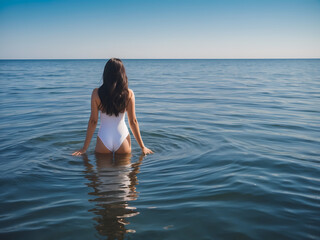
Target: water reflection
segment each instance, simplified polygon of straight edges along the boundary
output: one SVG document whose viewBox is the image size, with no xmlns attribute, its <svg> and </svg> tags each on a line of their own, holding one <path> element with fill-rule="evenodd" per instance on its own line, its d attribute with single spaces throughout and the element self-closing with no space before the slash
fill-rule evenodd
<svg viewBox="0 0 320 240">
<path fill-rule="evenodd" d="M 138 184 L 137 175 L 141 163 L 143 159 L 142 154 L 137 162 L 131 164 L 131 155 L 115 156 L 103 154 L 95 154 L 96 160 L 96 170 L 90 161 L 85 153 L 83 156 L 84 164 L 86 168 L 86 177 L 89 181 L 88 186 L 93 188 L 93 191 L 88 194 L 95 196 L 91 201 L 95 202 L 95 207 L 89 210 L 97 215 L 93 218 L 96 222 L 95 227 L 97 231 L 100 235 L 105 236 L 109 239 L 124 239 L 127 232 L 136 232 L 132 229 L 128 229 L 128 218 L 139 214 L 136 208 L 128 206 L 128 202 L 137 199 L 138 195 L 136 191 L 136 185 Z"/>
</svg>

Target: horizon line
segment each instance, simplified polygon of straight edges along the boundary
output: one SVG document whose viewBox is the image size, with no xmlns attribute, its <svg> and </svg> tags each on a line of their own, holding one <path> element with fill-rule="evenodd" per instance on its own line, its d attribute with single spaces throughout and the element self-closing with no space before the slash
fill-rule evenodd
<svg viewBox="0 0 320 240">
<path fill-rule="evenodd" d="M 281 58 L 121 58 L 119 59 L 126 60 L 297 60 L 301 59 L 302 60 L 313 59 L 315 60 L 320 59 L 320 57 L 315 57 L 307 58 L 303 57 L 293 58 L 288 58 L 285 57 Z M 104 60 L 109 59 L 111 58 L 0 58 L 0 60 Z"/>
</svg>

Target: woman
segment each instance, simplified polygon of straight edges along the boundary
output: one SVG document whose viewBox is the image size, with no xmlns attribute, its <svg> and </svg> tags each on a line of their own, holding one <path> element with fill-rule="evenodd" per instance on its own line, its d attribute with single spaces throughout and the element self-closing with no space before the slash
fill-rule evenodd
<svg viewBox="0 0 320 240">
<path fill-rule="evenodd" d="M 125 112 L 127 112 L 130 128 L 144 155 L 154 153 L 145 146 L 142 140 L 135 112 L 135 97 L 133 91 L 128 88 L 128 81 L 124 66 L 121 60 L 116 58 L 111 58 L 106 64 L 104 69 L 102 86 L 93 90 L 91 98 L 91 115 L 88 123 L 87 132 L 83 148 L 71 154 L 76 156 L 85 153 L 89 145 L 97 124 L 99 109 L 101 112 L 100 117 L 101 125 L 98 133 L 95 151 L 98 153 L 109 153 L 124 154 L 131 153 L 131 144 L 130 135 L 124 119 L 125 119 Z"/>
</svg>

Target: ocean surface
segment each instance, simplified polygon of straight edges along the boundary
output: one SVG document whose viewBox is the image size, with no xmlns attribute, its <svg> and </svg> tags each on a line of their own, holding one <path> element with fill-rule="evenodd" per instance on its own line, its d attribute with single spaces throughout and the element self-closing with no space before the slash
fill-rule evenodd
<svg viewBox="0 0 320 240">
<path fill-rule="evenodd" d="M 320 239 L 320 59 L 274 60 L 262 60 L 124 60 L 130 87 L 136 94 L 136 111 L 144 143 L 156 153 L 145 157 L 141 156 L 141 150 L 131 134 L 133 146 L 132 157 L 96 155 L 94 151 L 99 123 L 86 155 L 76 157 L 70 155 L 82 146 L 90 113 L 90 98 L 92 90 L 102 84 L 102 73 L 106 60 L 0 60 L 0 67 L 0 239 L 165 239 Z"/>
</svg>

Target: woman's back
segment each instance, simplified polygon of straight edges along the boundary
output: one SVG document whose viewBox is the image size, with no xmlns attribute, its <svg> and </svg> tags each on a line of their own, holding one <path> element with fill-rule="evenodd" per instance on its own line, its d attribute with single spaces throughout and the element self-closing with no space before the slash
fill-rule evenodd
<svg viewBox="0 0 320 240">
<path fill-rule="evenodd" d="M 101 111 L 100 116 L 100 128 L 98 134 L 99 137 L 104 144 L 110 151 L 114 152 L 118 150 L 124 140 L 125 140 L 129 133 L 127 126 L 125 122 L 125 112 L 121 113 L 120 112 L 118 116 L 112 115 L 111 116 Z"/>
</svg>

